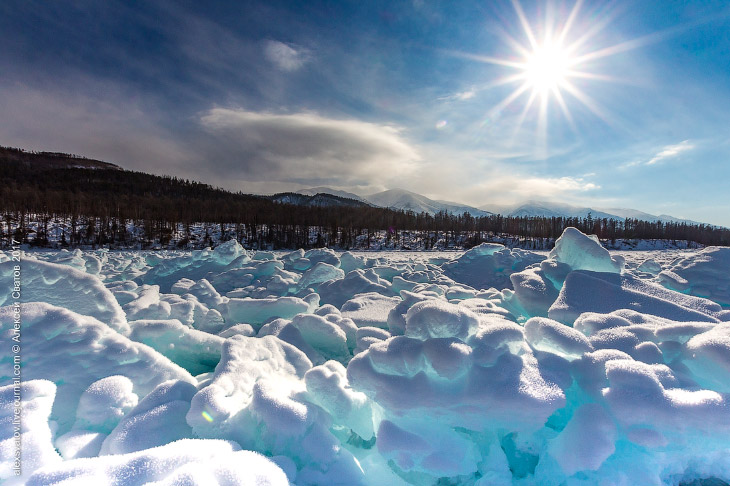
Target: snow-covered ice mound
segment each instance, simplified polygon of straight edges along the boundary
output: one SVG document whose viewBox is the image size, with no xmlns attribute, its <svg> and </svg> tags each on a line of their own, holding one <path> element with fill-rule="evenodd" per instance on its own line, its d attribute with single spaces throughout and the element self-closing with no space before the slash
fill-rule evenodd
<svg viewBox="0 0 730 486">
<path fill-rule="evenodd" d="M 625 258 L 602 248 L 596 237 L 567 229 L 548 255 L 486 243 L 456 256 L 339 253 L 326 249 L 248 253 L 235 242 L 199 252 L 152 252 L 70 251 L 26 253 L 22 265 L 21 323 L 16 326 L 12 281 L 15 263 L 0 254 L 0 334 L 4 343 L 20 342 L 20 364 L 7 352 L 0 355 L 0 482 L 15 485 L 116 484 L 337 485 L 677 485 L 728 484 L 730 478 L 730 254 L 725 247 L 678 252 L 678 259 L 658 252 Z M 14 436 L 17 405 L 23 406 L 18 444 Z M 16 444 L 21 446 L 22 475 L 15 476 Z M 18 368 L 23 379 L 14 387 Z"/>
<path fill-rule="evenodd" d="M 668 288 L 693 295 L 709 298 L 730 308 L 730 248 L 709 247 L 698 252 L 691 257 L 681 258 L 674 262 L 665 270 L 658 274 L 658 280 Z"/>
<path fill-rule="evenodd" d="M 445 274 L 457 281 L 478 288 L 485 288 L 494 287 L 500 289 L 512 287 L 509 277 L 512 273 L 523 270 L 529 265 L 539 261 L 543 258 L 531 252 L 518 249 L 508 249 L 500 244 L 484 243 L 465 252 L 460 258 L 442 265 Z"/>
<path fill-rule="evenodd" d="M 53 264 L 30 258 L 26 258 L 21 262 L 22 302 L 46 302 L 86 315 L 94 317 L 117 331 L 128 332 L 129 328 L 123 310 L 113 295 L 98 278 L 66 265 Z M 0 305 L 9 305 L 12 301 L 12 289 L 14 262 L 9 261 L 0 264 L 0 277 L 3 281 L 0 285 Z"/>
</svg>

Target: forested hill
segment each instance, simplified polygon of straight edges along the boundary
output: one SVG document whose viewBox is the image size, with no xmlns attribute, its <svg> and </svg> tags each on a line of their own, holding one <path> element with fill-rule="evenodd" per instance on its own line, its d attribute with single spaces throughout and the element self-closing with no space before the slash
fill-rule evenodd
<svg viewBox="0 0 730 486">
<path fill-rule="evenodd" d="M 20 149 L 0 146 L 0 161 L 14 163 L 28 170 L 39 169 L 50 169 L 54 168 L 59 169 L 77 168 L 122 170 L 120 167 L 114 164 L 84 157 L 76 155 L 53 152 L 30 152 Z"/>
<path fill-rule="evenodd" d="M 701 224 L 647 222 L 634 219 L 618 220 L 587 218 L 506 217 L 498 215 L 474 217 L 467 213 L 457 215 L 441 212 L 434 215 L 374 207 L 355 200 L 329 195 L 304 196 L 291 194 L 260 196 L 228 191 L 198 182 L 125 170 L 113 164 L 65 154 L 25 151 L 0 147 L 0 245 L 8 245 L 12 239 L 42 246 L 58 245 L 63 246 L 88 245 L 117 247 L 140 246 L 200 246 L 210 241 L 195 240 L 189 229 L 193 223 L 209 223 L 235 225 L 235 231 L 230 235 L 245 244 L 258 247 L 289 248 L 327 245 L 348 248 L 379 231 L 385 231 L 397 241 L 403 232 L 409 232 L 410 241 L 420 241 L 419 247 L 428 249 L 438 242 L 460 240 L 471 246 L 497 234 L 553 240 L 569 225 L 605 239 L 656 239 L 685 240 L 707 245 L 730 245 L 730 230 Z M 58 239 L 49 238 L 49 226 L 63 232 Z"/>
<path fill-rule="evenodd" d="M 232 193 L 193 181 L 124 170 L 115 165 L 61 154 L 22 152 L 20 158 L 17 151 L 5 149 L 0 154 L 0 176 L 3 180 L 1 202 L 3 210 L 24 213 L 47 213 L 55 215 L 110 217 L 139 220 L 148 219 L 166 219 L 184 221 L 194 221 L 204 217 L 216 221 L 226 213 L 252 205 L 273 206 L 270 202 L 256 196 Z M 77 164 L 81 161 L 94 163 L 90 165 Z"/>
<path fill-rule="evenodd" d="M 318 193 L 309 195 L 291 192 L 280 193 L 265 197 L 271 200 L 278 203 L 295 205 L 300 206 L 336 206 L 359 207 L 372 207 L 373 205 L 363 201 L 343 197 L 326 193 Z"/>
</svg>

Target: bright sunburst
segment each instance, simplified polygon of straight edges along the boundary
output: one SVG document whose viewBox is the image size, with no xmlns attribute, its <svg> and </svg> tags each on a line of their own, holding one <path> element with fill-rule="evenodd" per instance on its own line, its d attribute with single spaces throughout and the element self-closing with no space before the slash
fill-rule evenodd
<svg viewBox="0 0 730 486">
<path fill-rule="evenodd" d="M 576 129 L 568 104 L 577 102 L 605 121 L 609 121 L 597 103 L 575 83 L 576 79 L 612 81 L 616 78 L 589 71 L 595 60 L 637 47 L 642 43 L 639 39 L 608 47 L 592 46 L 593 38 L 609 23 L 608 15 L 601 18 L 592 18 L 591 22 L 579 27 L 577 21 L 583 0 L 576 1 L 567 16 L 560 18 L 552 14 L 553 10 L 547 7 L 543 24 L 529 22 L 518 0 L 511 0 L 522 30 L 517 37 L 505 32 L 504 37 L 515 53 L 509 58 L 500 58 L 480 56 L 466 56 L 473 59 L 510 68 L 513 72 L 493 82 L 489 86 L 515 84 L 516 88 L 488 112 L 488 118 L 492 118 L 503 109 L 521 99 L 526 100 L 515 128 L 516 132 L 534 106 L 538 109 L 538 132 L 544 136 L 546 131 L 549 105 L 557 105 L 572 128 Z"/>
<path fill-rule="evenodd" d="M 569 70 L 572 61 L 566 50 L 559 45 L 555 44 L 550 40 L 546 40 L 542 45 L 536 47 L 534 51 L 529 54 L 525 60 L 524 67 L 524 73 L 525 80 L 533 90 L 544 96 L 550 92 L 566 87 L 570 73 Z"/>
</svg>

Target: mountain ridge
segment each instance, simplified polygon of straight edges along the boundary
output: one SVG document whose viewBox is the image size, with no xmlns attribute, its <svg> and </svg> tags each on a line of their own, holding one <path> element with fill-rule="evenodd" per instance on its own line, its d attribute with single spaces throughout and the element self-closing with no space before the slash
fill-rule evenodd
<svg viewBox="0 0 730 486">
<path fill-rule="evenodd" d="M 474 207 L 454 202 L 434 200 L 420 194 L 398 188 L 364 196 L 366 200 L 381 207 L 386 207 L 394 209 L 411 210 L 416 213 L 420 213 L 424 212 L 433 215 L 441 211 L 445 211 L 454 214 L 462 214 L 466 212 L 476 217 L 484 216 L 488 216 L 492 213 Z"/>
<path fill-rule="evenodd" d="M 480 206 L 481 209 L 489 210 L 498 208 L 503 212 L 499 213 L 506 216 L 576 217 L 585 218 L 589 213 L 593 219 L 635 219 L 647 221 L 655 221 L 694 224 L 708 224 L 664 214 L 657 215 L 630 208 L 605 208 L 581 206 L 542 200 L 528 200 L 512 205 L 488 204 Z"/>
<path fill-rule="evenodd" d="M 436 200 L 408 190 L 397 188 L 363 196 L 350 192 L 320 186 L 296 191 L 297 194 L 313 195 L 318 194 L 327 194 L 362 201 L 380 207 L 403 210 L 410 210 L 416 213 L 424 212 L 433 215 L 441 211 L 446 211 L 452 214 L 462 214 L 466 212 L 476 217 L 498 214 L 505 216 L 524 217 L 538 216 L 572 218 L 586 218 L 590 214 L 593 219 L 635 219 L 647 221 L 655 221 L 694 224 L 708 224 L 664 214 L 657 215 L 630 208 L 607 208 L 583 206 L 550 201 L 530 199 L 514 204 L 506 204 L 492 203 L 477 207 L 450 201 Z"/>
</svg>

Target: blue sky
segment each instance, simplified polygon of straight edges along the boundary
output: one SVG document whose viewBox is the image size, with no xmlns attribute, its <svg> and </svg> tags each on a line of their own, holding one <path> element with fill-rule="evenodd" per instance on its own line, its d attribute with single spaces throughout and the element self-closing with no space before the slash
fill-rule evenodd
<svg viewBox="0 0 730 486">
<path fill-rule="evenodd" d="M 272 192 L 324 185 L 366 194 L 398 186 L 436 198 L 476 205 L 543 199 L 603 207 L 626 207 L 730 226 L 730 5 L 723 1 L 654 1 L 572 2 L 450 1 L 174 2 L 9 0 L 0 4 L 0 144 L 33 149 L 71 152 L 110 161 L 130 169 L 189 177 L 243 192 Z M 561 58 L 572 71 L 553 83 L 565 106 L 554 93 L 542 94 L 528 75 L 526 89 L 510 103 L 503 102 L 526 80 L 503 81 L 534 72 L 519 65 L 566 29 Z M 534 35 L 536 47 L 531 47 L 527 29 Z"/>
</svg>

